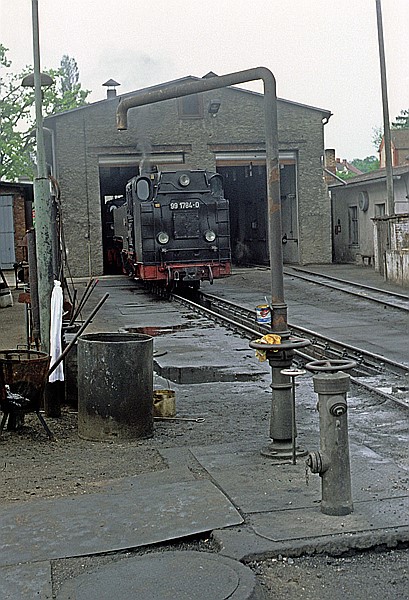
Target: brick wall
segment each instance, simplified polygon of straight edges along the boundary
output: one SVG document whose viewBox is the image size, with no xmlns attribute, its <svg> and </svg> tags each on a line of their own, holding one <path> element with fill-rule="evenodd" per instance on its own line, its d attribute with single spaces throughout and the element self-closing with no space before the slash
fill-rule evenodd
<svg viewBox="0 0 409 600">
<path fill-rule="evenodd" d="M 26 232 L 25 207 L 25 200 L 23 196 L 17 193 L 13 198 L 13 209 L 14 231 L 16 262 L 27 260 L 27 248 L 25 236 Z"/>
<path fill-rule="evenodd" d="M 99 156 L 122 153 L 136 155 L 143 148 L 185 152 L 185 165 L 189 168 L 202 168 L 215 170 L 215 156 L 210 147 L 219 144 L 246 144 L 249 149 L 264 147 L 264 112 L 262 96 L 231 89 L 217 90 L 217 97 L 221 99 L 221 106 L 216 118 L 208 114 L 207 107 L 215 92 L 203 93 L 204 114 L 202 119 L 179 119 L 176 99 L 132 109 L 128 112 L 128 131 L 116 131 L 116 110 L 119 98 L 107 100 L 46 119 L 46 126 L 55 128 L 57 171 L 62 197 L 64 233 L 68 251 L 70 267 L 73 275 L 101 275 L 103 268 L 100 193 L 99 186 Z M 321 158 L 324 152 L 322 113 L 296 104 L 278 101 L 279 145 L 280 151 L 295 150 L 298 156 L 299 242 L 301 264 L 331 262 L 330 205 L 321 165 Z"/>
</svg>

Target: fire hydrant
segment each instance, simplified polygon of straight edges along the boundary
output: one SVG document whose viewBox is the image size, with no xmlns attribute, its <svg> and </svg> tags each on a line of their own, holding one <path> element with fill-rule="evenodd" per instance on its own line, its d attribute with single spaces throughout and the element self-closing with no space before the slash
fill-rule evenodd
<svg viewBox="0 0 409 600">
<path fill-rule="evenodd" d="M 320 475 L 322 491 L 321 512 L 328 515 L 342 516 L 353 512 L 353 504 L 351 490 L 351 484 L 347 416 L 347 393 L 350 387 L 350 377 L 347 373 L 339 371 L 339 369 L 351 369 L 357 364 L 352 361 L 312 361 L 306 365 L 306 369 L 317 372 L 313 375 L 314 390 L 318 395 L 318 405 L 320 429 L 320 450 L 316 452 L 310 452 L 306 461 L 307 468 Z"/>
</svg>

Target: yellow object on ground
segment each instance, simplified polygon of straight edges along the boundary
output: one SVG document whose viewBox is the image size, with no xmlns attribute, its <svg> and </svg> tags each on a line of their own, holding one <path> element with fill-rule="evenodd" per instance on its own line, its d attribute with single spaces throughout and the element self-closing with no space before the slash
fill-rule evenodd
<svg viewBox="0 0 409 600">
<path fill-rule="evenodd" d="M 281 336 L 274 334 L 266 334 L 266 335 L 259 339 L 255 340 L 256 343 L 263 344 L 271 345 L 280 344 L 281 342 Z M 264 362 L 266 359 L 266 351 L 264 351 L 257 349 L 255 353 L 256 358 L 261 362 Z"/>
</svg>

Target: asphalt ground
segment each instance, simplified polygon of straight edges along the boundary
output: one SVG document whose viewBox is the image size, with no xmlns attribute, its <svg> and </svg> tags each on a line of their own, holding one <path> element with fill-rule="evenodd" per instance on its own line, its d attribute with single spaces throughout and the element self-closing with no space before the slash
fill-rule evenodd
<svg viewBox="0 0 409 600">
<path fill-rule="evenodd" d="M 197 598 L 263 598 L 263 591 L 244 562 L 269 556 L 295 556 L 318 552 L 339 553 L 382 545 L 388 548 L 409 540 L 409 437 L 407 429 L 407 411 L 352 387 L 348 394 L 348 419 L 353 511 L 338 517 L 321 512 L 321 476 L 306 472 L 305 457 L 298 456 L 296 461 L 271 459 L 260 453 L 270 441 L 271 410 L 270 369 L 266 363 L 258 363 L 245 340 L 176 306 L 147 297 L 134 283 L 122 277 L 105 277 L 100 280 L 90 302 L 89 311 L 106 292 L 109 298 L 86 331 L 90 333 L 127 331 L 156 333 L 154 340 L 155 386 L 175 388 L 177 417 L 192 419 L 181 446 L 171 441 L 158 449 L 168 468 L 164 471 L 133 476 L 131 465 L 129 474 L 89 495 L 4 504 L 0 532 L 2 562 L 0 568 L 4 598 L 53 598 L 51 561 L 123 552 L 130 549 L 149 547 L 212 532 L 213 552 L 168 553 L 154 556 L 145 555 L 119 560 L 65 581 L 56 598 L 112 598 L 130 598 Z M 316 395 L 311 375 L 299 376 L 296 391 L 297 451 L 317 451 L 320 444 Z M 11 288 L 15 305 L 0 310 L 0 349 L 15 347 L 25 341 L 25 306 L 17 302 L 19 291 Z M 269 271 L 258 270 L 255 280 L 247 270 L 240 270 L 226 282 L 217 282 L 216 288 L 232 288 L 235 276 L 237 283 L 235 294 L 254 302 L 268 292 Z M 369 268 L 326 266 L 324 272 L 332 272 L 382 287 L 384 282 Z M 289 293 L 290 319 L 307 304 L 301 290 L 299 303 Z M 325 311 L 322 301 L 319 316 L 328 331 L 334 311 Z M 178 382 L 168 381 L 157 373 L 180 373 Z M 400 344 L 407 349 L 406 334 L 400 325 Z M 356 346 L 364 334 L 356 328 Z M 384 336 L 377 321 L 378 339 Z M 362 319 L 372 327 L 368 313 Z M 339 328 L 339 314 L 332 328 Z M 158 586 L 159 579 L 169 584 Z"/>
</svg>

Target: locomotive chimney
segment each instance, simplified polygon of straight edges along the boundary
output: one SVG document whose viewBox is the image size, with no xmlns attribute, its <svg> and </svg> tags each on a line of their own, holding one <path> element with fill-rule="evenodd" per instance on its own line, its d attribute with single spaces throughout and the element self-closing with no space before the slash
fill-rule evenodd
<svg viewBox="0 0 409 600">
<path fill-rule="evenodd" d="M 110 79 L 103 84 L 102 85 L 106 87 L 107 87 L 107 99 L 110 99 L 116 97 L 117 93 L 116 91 L 116 87 L 120 85 L 119 83 L 112 79 Z"/>
</svg>

